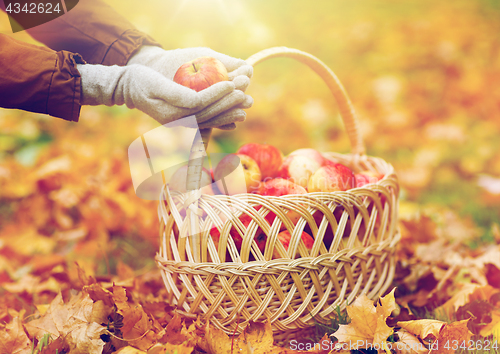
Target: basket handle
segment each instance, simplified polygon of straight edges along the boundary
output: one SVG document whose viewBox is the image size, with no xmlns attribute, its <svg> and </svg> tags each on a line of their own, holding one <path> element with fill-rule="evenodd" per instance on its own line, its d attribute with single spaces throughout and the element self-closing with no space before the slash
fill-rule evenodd
<svg viewBox="0 0 500 354">
<path fill-rule="evenodd" d="M 261 51 L 249 57 L 246 61 L 250 65 L 254 66 L 259 63 L 268 59 L 281 57 L 292 58 L 307 65 L 321 77 L 327 85 L 336 100 L 346 131 L 350 140 L 352 154 L 365 155 L 365 148 L 358 127 L 358 122 L 354 108 L 343 86 L 340 81 L 330 68 L 317 58 L 310 54 L 299 50 L 285 47 L 273 47 Z"/>
<path fill-rule="evenodd" d="M 358 126 L 358 122 L 354 108 L 343 86 L 337 76 L 322 61 L 310 54 L 299 50 L 285 47 L 273 47 L 261 51 L 249 57 L 246 61 L 248 64 L 254 66 L 259 63 L 268 59 L 281 57 L 292 58 L 300 62 L 305 64 L 315 71 L 325 82 L 333 95 L 338 105 L 339 111 L 351 144 L 351 150 L 353 154 L 365 155 L 365 147 Z M 188 165 L 188 173 L 187 190 L 199 189 L 202 167 L 202 158 L 208 145 L 212 129 L 200 129 L 200 136 L 196 136 L 191 149 L 190 159 L 193 163 Z"/>
<path fill-rule="evenodd" d="M 285 47 L 273 47 L 261 51 L 249 57 L 246 61 L 248 64 L 254 66 L 259 63 L 268 59 L 281 57 L 292 58 L 307 65 L 312 69 L 324 80 L 334 97 L 338 105 L 339 111 L 351 144 L 351 150 L 353 154 L 361 155 L 365 155 L 365 148 L 359 131 L 358 124 L 354 108 L 343 86 L 335 74 L 322 61 L 310 54 L 299 50 Z M 191 150 L 188 165 L 186 190 L 198 190 L 200 186 L 203 161 L 210 137 L 212 129 L 200 129 L 200 135 L 196 135 Z M 191 219 L 192 234 L 198 234 L 198 216 L 193 212 Z M 199 258 L 198 242 L 193 240 L 195 258 Z M 194 209 L 197 209 L 197 198 L 194 194 L 193 198 L 189 198 L 193 205 Z"/>
</svg>

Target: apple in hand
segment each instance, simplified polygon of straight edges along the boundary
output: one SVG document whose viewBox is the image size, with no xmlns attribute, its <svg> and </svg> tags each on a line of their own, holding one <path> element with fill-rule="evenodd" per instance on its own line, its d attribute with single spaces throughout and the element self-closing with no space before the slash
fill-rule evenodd
<svg viewBox="0 0 500 354">
<path fill-rule="evenodd" d="M 283 245 L 286 251 L 288 251 L 289 246 L 291 237 L 290 231 L 286 230 L 281 232 L 278 235 L 278 239 Z M 307 250 L 311 250 L 313 246 L 314 242 L 314 240 L 311 235 L 305 232 L 302 232 L 301 237 L 301 239 L 305 246 Z M 282 258 L 279 254 L 275 247 L 273 254 L 273 259 Z M 295 259 L 299 255 L 297 251 L 294 257 Z"/>
<path fill-rule="evenodd" d="M 207 56 L 197 58 L 182 65 L 177 71 L 174 76 L 173 81 L 179 84 L 192 89 L 198 92 L 209 87 L 214 84 L 223 81 L 228 81 L 228 74 L 226 68 L 218 59 Z"/>
<path fill-rule="evenodd" d="M 355 187 L 355 177 L 352 171 L 347 167 L 341 164 L 337 164 L 335 165 L 330 165 L 324 166 L 317 170 L 310 178 L 308 184 L 308 192 L 324 192 L 345 191 Z"/>
<path fill-rule="evenodd" d="M 321 163 L 316 160 L 318 159 L 312 159 L 304 155 L 297 154 L 295 155 L 290 155 L 285 158 L 276 176 L 287 179 L 307 189 L 308 182 L 311 175 L 315 172 L 321 167 Z"/>
<path fill-rule="evenodd" d="M 320 152 L 314 149 L 310 148 L 304 148 L 300 149 L 297 149 L 292 152 L 287 156 L 303 156 L 315 161 L 321 166 L 323 166 L 326 160 Z"/>
<path fill-rule="evenodd" d="M 188 166 L 186 165 L 181 167 L 174 173 L 170 179 L 169 183 L 169 188 L 178 192 L 182 193 L 186 193 L 187 191 L 186 181 L 187 179 Z M 211 186 L 212 182 L 212 178 L 209 171 L 207 169 L 203 168 L 201 176 L 200 186 L 202 194 L 214 195 L 214 193 Z"/>
<path fill-rule="evenodd" d="M 280 150 L 273 146 L 268 144 L 249 143 L 244 145 L 238 149 L 237 154 L 243 154 L 249 156 L 254 159 L 259 167 L 261 172 L 261 176 L 262 180 L 269 178 L 275 177 L 276 174 L 283 161 L 283 155 Z"/>
<path fill-rule="evenodd" d="M 307 193 L 306 189 L 301 186 L 290 181 L 282 178 L 275 178 L 262 183 L 258 189 L 257 193 L 264 196 L 281 196 L 291 194 L 305 194 Z"/>
<path fill-rule="evenodd" d="M 229 154 L 220 161 L 215 169 L 214 176 L 218 189 L 224 194 L 231 195 L 242 193 L 249 193 L 254 190 L 260 185 L 261 178 L 261 174 L 258 164 L 250 156 L 242 154 Z M 245 181 L 245 185 L 242 183 L 240 174 L 231 174 L 237 167 L 241 163 L 243 170 Z"/>
</svg>

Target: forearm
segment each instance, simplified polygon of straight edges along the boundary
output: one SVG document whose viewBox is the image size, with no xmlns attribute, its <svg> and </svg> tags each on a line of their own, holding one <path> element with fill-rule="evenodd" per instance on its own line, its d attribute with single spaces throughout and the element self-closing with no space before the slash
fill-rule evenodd
<svg viewBox="0 0 500 354">
<path fill-rule="evenodd" d="M 58 18 L 49 22 L 27 30 L 29 34 L 52 49 L 57 51 L 64 50 L 81 54 L 85 61 L 92 64 L 115 65 L 125 65 L 130 57 L 143 45 L 160 45 L 149 36 L 139 31 L 129 22 L 119 14 L 111 7 L 101 0 L 80 0 L 78 4 L 70 11 Z"/>
<path fill-rule="evenodd" d="M 79 55 L 63 51 L 56 52 L 47 48 L 32 45 L 15 40 L 5 35 L 0 34 L 0 108 L 20 109 L 32 112 L 45 114 L 71 121 L 78 121 L 80 111 L 81 79 L 75 64 L 84 62 Z"/>
</svg>

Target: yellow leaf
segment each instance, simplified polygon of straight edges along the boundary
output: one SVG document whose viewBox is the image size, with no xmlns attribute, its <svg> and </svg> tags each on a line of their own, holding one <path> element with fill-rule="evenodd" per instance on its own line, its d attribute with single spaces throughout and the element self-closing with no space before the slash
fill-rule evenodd
<svg viewBox="0 0 500 354">
<path fill-rule="evenodd" d="M 384 297 L 380 299 L 381 305 L 376 308 L 378 314 L 382 315 L 385 319 L 390 316 L 392 312 L 398 308 L 398 307 L 395 300 L 394 293 L 396 289 L 395 287 L 391 292 Z"/>
<path fill-rule="evenodd" d="M 423 319 L 425 320 L 403 321 L 397 322 L 397 325 L 409 332 L 423 339 L 424 339 L 430 334 L 434 335 L 437 338 L 441 329 L 445 324 L 445 322 L 435 320 Z"/>
<path fill-rule="evenodd" d="M 395 306 L 393 291 L 383 299 L 382 304 L 379 308 L 375 308 L 373 302 L 364 294 L 358 297 L 352 305 L 347 307 L 347 311 L 352 323 L 348 325 L 340 325 L 339 329 L 332 335 L 336 337 L 340 343 L 350 343 L 350 349 L 367 348 L 371 346 L 375 348 L 383 348 L 388 337 L 393 333 L 393 329 L 387 326 L 386 319 L 390 314 Z"/>
<path fill-rule="evenodd" d="M 398 342 L 392 344 L 392 348 L 396 350 L 396 353 L 401 354 L 424 354 L 428 353 L 428 349 L 419 341 L 419 339 L 410 333 L 404 330 L 401 330 L 397 332 L 399 338 Z"/>
<path fill-rule="evenodd" d="M 115 354 L 147 354 L 146 352 L 130 346 L 126 346 L 126 347 L 121 348 L 117 351 L 113 353 Z"/>
<path fill-rule="evenodd" d="M 40 315 L 44 315 L 48 309 L 50 305 L 48 304 L 42 304 L 38 305 L 35 305 L 40 314 Z"/>
</svg>

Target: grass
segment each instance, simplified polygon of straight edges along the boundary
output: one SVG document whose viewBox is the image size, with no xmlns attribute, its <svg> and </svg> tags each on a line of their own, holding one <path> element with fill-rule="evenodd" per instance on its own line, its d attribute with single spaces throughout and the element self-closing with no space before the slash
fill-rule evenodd
<svg viewBox="0 0 500 354">
<path fill-rule="evenodd" d="M 38 342 L 38 344 L 35 348 L 35 341 L 32 342 L 32 347 L 31 354 L 36 354 L 41 353 L 44 348 L 48 346 L 51 339 L 51 337 L 49 333 L 46 333 Z"/>
</svg>

